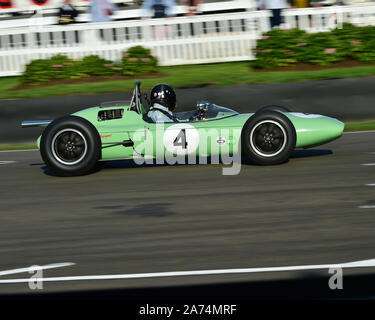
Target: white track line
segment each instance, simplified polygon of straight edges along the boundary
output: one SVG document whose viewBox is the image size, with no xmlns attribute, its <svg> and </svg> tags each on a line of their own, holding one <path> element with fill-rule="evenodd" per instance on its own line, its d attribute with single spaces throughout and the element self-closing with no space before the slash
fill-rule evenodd
<svg viewBox="0 0 375 320">
<path fill-rule="evenodd" d="M 57 264 L 52 264 L 41 266 L 37 266 L 22 268 L 0 271 L 0 276 L 8 275 L 13 274 L 23 273 L 28 272 L 32 270 L 34 271 L 39 270 L 44 270 L 63 267 L 74 265 L 76 263 L 55 263 Z"/>
<path fill-rule="evenodd" d="M 11 164 L 15 163 L 17 161 L 0 161 L 0 165 L 4 165 Z"/>
<path fill-rule="evenodd" d="M 363 163 L 365 164 L 360 164 L 363 166 L 375 166 L 375 163 Z"/>
<path fill-rule="evenodd" d="M 361 209 L 374 209 L 375 207 L 375 205 L 363 205 L 358 207 Z"/>
<path fill-rule="evenodd" d="M 370 183 L 372 184 L 367 184 L 364 186 L 375 186 L 375 183 Z"/>
<path fill-rule="evenodd" d="M 371 260 L 366 260 L 340 264 L 309 265 L 299 266 L 280 267 L 260 268 L 225 269 L 204 270 L 190 271 L 159 272 L 155 273 L 122 274 L 112 275 L 102 275 L 80 276 L 53 277 L 41 278 L 33 278 L 32 281 L 53 282 L 78 281 L 89 280 L 111 280 L 130 279 L 151 278 L 170 277 L 189 276 L 210 275 L 233 274 L 255 273 L 268 272 L 302 271 L 303 270 L 316 270 L 321 269 L 340 268 L 375 267 L 375 259 L 369 259 Z M 12 279 L 0 280 L 0 284 L 19 283 L 28 283 L 31 279 Z"/>
</svg>

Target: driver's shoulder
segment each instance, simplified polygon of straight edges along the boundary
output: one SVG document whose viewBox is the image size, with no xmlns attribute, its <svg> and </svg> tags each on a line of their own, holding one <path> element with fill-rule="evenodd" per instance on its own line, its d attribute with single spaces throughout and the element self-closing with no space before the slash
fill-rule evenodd
<svg viewBox="0 0 375 320">
<path fill-rule="evenodd" d="M 169 113 L 171 113 L 170 109 L 169 111 L 168 108 L 162 105 L 156 103 L 154 104 L 150 107 L 150 111 L 154 110 L 155 111 L 161 110 L 165 111 Z"/>
</svg>

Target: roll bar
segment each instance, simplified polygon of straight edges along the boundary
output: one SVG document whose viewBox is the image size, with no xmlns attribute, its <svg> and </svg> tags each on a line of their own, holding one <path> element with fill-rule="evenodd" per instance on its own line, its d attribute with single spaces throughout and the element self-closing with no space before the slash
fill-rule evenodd
<svg viewBox="0 0 375 320">
<path fill-rule="evenodd" d="M 141 84 L 138 80 L 137 82 L 136 80 L 135 85 L 132 98 L 131 99 L 130 106 L 130 110 L 134 110 L 133 108 L 135 108 L 135 110 L 138 114 L 141 114 L 141 106 L 140 108 L 141 102 L 141 93 L 140 86 Z"/>
</svg>

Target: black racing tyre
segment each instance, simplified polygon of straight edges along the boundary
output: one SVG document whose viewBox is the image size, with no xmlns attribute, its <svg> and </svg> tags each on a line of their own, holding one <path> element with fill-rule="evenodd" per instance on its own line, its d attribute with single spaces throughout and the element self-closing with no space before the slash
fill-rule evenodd
<svg viewBox="0 0 375 320">
<path fill-rule="evenodd" d="M 274 165 L 286 162 L 290 157 L 296 145 L 296 132 L 294 126 L 287 116 L 277 111 L 268 111 L 266 112 L 258 113 L 249 118 L 243 127 L 241 139 L 242 155 L 250 158 L 250 160 L 256 164 L 263 165 Z"/>
<path fill-rule="evenodd" d="M 94 126 L 87 120 L 76 116 L 65 116 L 49 124 L 42 134 L 40 145 L 41 156 L 48 167 L 58 176 L 77 176 L 86 174 L 93 170 L 101 156 L 101 140 L 98 132 Z"/>
<path fill-rule="evenodd" d="M 270 111 L 285 112 L 290 112 L 292 111 L 283 106 L 275 105 L 267 105 L 262 107 L 256 111 L 257 114 L 263 112 Z"/>
</svg>

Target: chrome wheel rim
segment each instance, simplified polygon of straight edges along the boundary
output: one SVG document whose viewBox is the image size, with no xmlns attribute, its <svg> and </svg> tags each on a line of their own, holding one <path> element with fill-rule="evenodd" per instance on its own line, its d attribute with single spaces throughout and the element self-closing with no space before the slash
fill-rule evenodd
<svg viewBox="0 0 375 320">
<path fill-rule="evenodd" d="M 273 157 L 277 155 L 283 151 L 286 145 L 287 141 L 287 135 L 285 129 L 278 122 L 271 120 L 264 120 L 255 125 L 251 131 L 250 136 L 250 143 L 253 150 L 259 155 L 265 157 Z"/>
<path fill-rule="evenodd" d="M 54 135 L 51 146 L 52 151 L 53 155 L 57 161 L 65 165 L 71 166 L 78 163 L 86 156 L 87 152 L 87 143 L 86 139 L 82 133 L 77 130 L 69 128 L 60 131 Z"/>
</svg>

